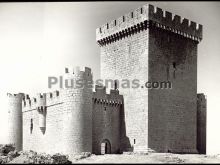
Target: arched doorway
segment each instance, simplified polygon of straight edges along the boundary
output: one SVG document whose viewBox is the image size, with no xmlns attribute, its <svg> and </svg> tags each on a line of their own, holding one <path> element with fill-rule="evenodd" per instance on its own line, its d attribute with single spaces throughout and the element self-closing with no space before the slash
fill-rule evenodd
<svg viewBox="0 0 220 165">
<path fill-rule="evenodd" d="M 101 144 L 101 153 L 102 155 L 107 154 L 111 154 L 111 145 L 109 140 L 105 139 L 104 139 Z"/>
</svg>

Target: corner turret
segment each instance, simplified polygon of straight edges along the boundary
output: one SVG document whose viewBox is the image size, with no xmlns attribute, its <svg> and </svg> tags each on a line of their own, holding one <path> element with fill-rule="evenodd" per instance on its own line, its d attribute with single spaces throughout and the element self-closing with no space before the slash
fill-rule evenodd
<svg viewBox="0 0 220 165">
<path fill-rule="evenodd" d="M 22 99 L 24 99 L 24 95 L 23 93 L 13 94 L 8 93 L 7 95 L 8 97 L 8 120 L 9 128 L 8 141 L 10 144 L 14 144 L 17 151 L 18 149 L 18 151 L 22 150 L 22 133 L 23 135 L 22 128 Z"/>
</svg>

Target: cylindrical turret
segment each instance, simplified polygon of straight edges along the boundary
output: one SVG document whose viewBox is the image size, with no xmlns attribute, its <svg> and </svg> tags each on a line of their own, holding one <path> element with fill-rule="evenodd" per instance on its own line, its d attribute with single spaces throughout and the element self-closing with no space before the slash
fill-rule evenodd
<svg viewBox="0 0 220 165">
<path fill-rule="evenodd" d="M 45 92 L 44 94 L 39 94 L 41 93 L 37 94 L 37 107 L 39 118 L 39 127 L 43 134 L 45 133 L 46 129 L 46 112 L 47 114 L 46 107 L 46 96 Z"/>
<path fill-rule="evenodd" d="M 18 94 L 7 94 L 8 96 L 8 124 L 9 128 L 8 133 L 8 143 L 10 144 L 14 144 L 15 146 L 18 151 L 22 150 L 22 100 L 24 96 L 23 92 Z"/>
<path fill-rule="evenodd" d="M 66 74 L 64 78 L 66 80 L 68 80 L 68 87 L 63 90 L 63 98 L 64 108 L 65 112 L 63 120 L 63 133 L 64 153 L 67 154 L 75 154 L 83 152 L 92 152 L 92 93 L 93 95 L 92 89 L 87 86 L 87 82 L 92 81 L 92 74 L 90 68 L 85 68 L 82 72 L 81 69 L 76 67 L 75 69 L 70 68 L 66 69 Z M 70 88 L 71 84 L 71 79 L 75 87 Z"/>
</svg>

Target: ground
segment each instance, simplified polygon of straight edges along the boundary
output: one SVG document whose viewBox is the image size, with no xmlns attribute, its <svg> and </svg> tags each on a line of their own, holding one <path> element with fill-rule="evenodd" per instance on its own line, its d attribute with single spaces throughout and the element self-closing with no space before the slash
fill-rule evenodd
<svg viewBox="0 0 220 165">
<path fill-rule="evenodd" d="M 88 157 L 82 157 L 78 159 L 71 159 L 72 163 L 178 163 L 176 164 L 183 163 L 220 163 L 220 155 L 215 155 L 209 156 L 205 155 L 187 154 L 180 154 L 162 153 L 151 153 L 147 155 L 139 154 L 125 154 L 117 155 L 113 154 L 109 155 L 92 155 Z M 25 158 L 21 156 L 19 156 L 11 161 L 10 163 L 23 163 Z"/>
<path fill-rule="evenodd" d="M 117 154 L 95 155 L 88 152 L 82 153 L 79 155 L 74 155 L 70 156 L 59 154 L 59 153 L 51 155 L 44 153 L 39 153 L 32 151 L 19 151 L 21 152 L 16 151 L 14 146 L 10 144 L 0 145 L 0 164 L 10 163 L 17 164 L 15 163 L 36 164 L 56 164 L 83 163 L 140 163 L 173 163 L 177 164 L 190 163 L 220 163 L 220 154 L 216 155 L 210 155 L 188 154 L 183 154 L 161 153 L 157 153 L 151 152 L 147 154 L 136 153 L 128 152 L 121 154 Z"/>
<path fill-rule="evenodd" d="M 103 155 L 97 156 L 98 155 L 93 155 L 87 158 L 77 161 L 77 163 L 178 163 L 220 163 L 220 155 L 210 156 L 205 155 L 187 154 L 179 154 L 155 153 L 151 153 L 147 155 L 134 154 L 130 155 L 107 155 L 101 156 Z"/>
</svg>

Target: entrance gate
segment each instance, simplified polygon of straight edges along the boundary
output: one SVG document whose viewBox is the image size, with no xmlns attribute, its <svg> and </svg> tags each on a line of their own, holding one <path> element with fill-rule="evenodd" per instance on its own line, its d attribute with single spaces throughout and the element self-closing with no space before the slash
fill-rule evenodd
<svg viewBox="0 0 220 165">
<path fill-rule="evenodd" d="M 109 141 L 109 140 L 106 139 L 102 141 L 101 146 L 101 153 L 102 155 L 107 154 L 111 154 L 111 145 Z"/>
</svg>

